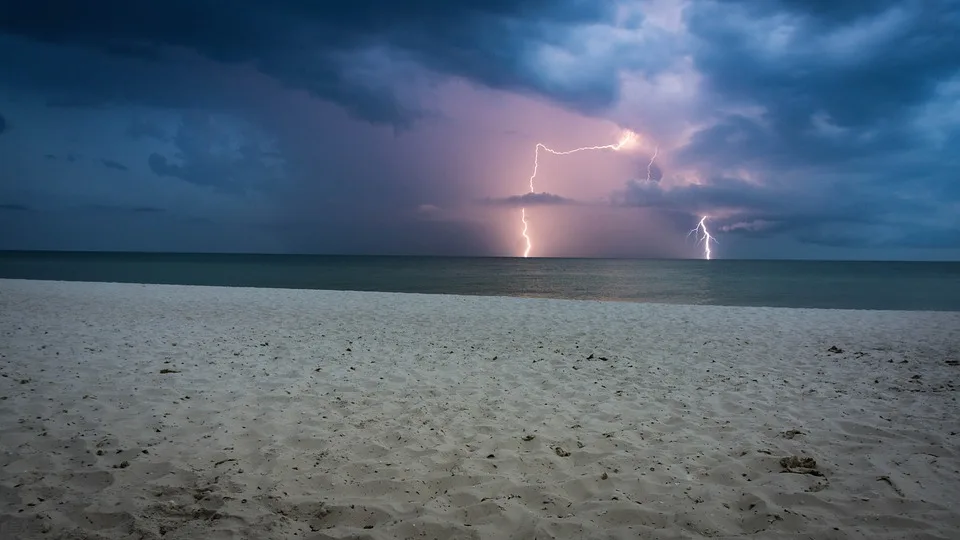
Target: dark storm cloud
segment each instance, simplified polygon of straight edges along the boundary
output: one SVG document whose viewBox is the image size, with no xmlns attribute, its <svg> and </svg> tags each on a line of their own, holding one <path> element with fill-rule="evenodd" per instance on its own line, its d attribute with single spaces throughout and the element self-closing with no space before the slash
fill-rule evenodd
<svg viewBox="0 0 960 540">
<path fill-rule="evenodd" d="M 816 161 L 830 163 L 917 143 L 903 120 L 934 95 L 937 84 L 958 73 L 960 58 L 960 4 L 951 0 L 895 3 L 873 2 L 774 2 L 756 1 L 694 2 L 686 12 L 687 27 L 699 43 L 694 52 L 695 65 L 705 77 L 705 85 L 723 103 L 762 107 L 762 114 L 757 120 L 732 114 L 710 130 L 700 134 L 684 153 L 688 159 L 714 159 L 724 154 L 757 159 L 769 158 L 781 164 Z M 790 9 L 790 19 L 772 18 L 776 7 Z M 768 43 L 778 34 L 787 36 L 779 47 Z"/>
<path fill-rule="evenodd" d="M 664 209 L 696 215 L 713 210 L 733 210 L 756 219 L 768 218 L 774 216 L 783 216 L 792 209 L 803 207 L 805 212 L 811 212 L 811 208 L 816 207 L 822 212 L 822 202 L 826 197 L 821 194 L 812 194 L 797 190 L 777 189 L 751 184 L 738 179 L 717 178 L 703 184 L 693 184 L 664 189 L 658 182 L 636 181 L 629 182 L 625 190 L 617 194 L 614 202 L 619 205 Z M 840 198 L 832 197 L 832 204 L 836 206 L 842 202 Z"/>
<path fill-rule="evenodd" d="M 158 176 L 165 177 L 171 177 L 185 179 L 185 174 L 183 171 L 183 167 L 174 165 L 168 162 L 167 158 L 157 153 L 152 153 L 148 159 L 148 165 L 151 171 Z"/>
<path fill-rule="evenodd" d="M 219 126 L 211 115 L 196 113 L 185 115 L 172 139 L 177 151 L 172 158 L 153 151 L 146 160 L 149 168 L 156 176 L 176 178 L 195 185 L 211 187 L 221 191 L 237 193 L 265 187 L 279 178 L 280 172 L 275 165 L 279 158 L 276 153 L 260 147 L 256 141 L 245 140 L 234 142 L 235 136 L 244 134 L 233 126 Z M 151 136 L 159 134 L 157 129 Z"/>
<path fill-rule="evenodd" d="M 99 214 L 119 213 L 122 214 L 157 214 L 167 212 L 167 210 L 158 207 L 150 206 L 132 206 L 108 204 L 86 204 L 74 208 L 77 210 L 93 212 Z"/>
<path fill-rule="evenodd" d="M 465 194 L 418 161 L 416 150 L 366 150 L 375 130 L 344 117 L 331 121 L 316 111 L 329 109 L 297 92 L 278 92 L 277 82 L 337 103 L 359 118 L 404 128 L 423 115 L 417 91 L 433 82 L 424 71 L 463 77 L 482 86 L 538 95 L 591 115 L 618 101 L 621 75 L 692 63 L 691 85 L 681 76 L 683 98 L 665 121 L 700 126 L 678 150 L 663 155 L 664 172 L 654 165 L 651 182 L 632 182 L 614 199 L 617 205 L 657 209 L 686 229 L 692 216 L 715 215 L 710 223 L 729 238 L 786 235 L 801 241 L 830 246 L 878 245 L 892 241 L 908 247 L 959 247 L 955 206 L 960 200 L 960 123 L 955 121 L 960 69 L 960 2 L 954 0 L 690 0 L 683 11 L 682 28 L 667 42 L 655 36 L 624 49 L 617 32 L 647 35 L 657 31 L 608 28 L 616 7 L 612 1 L 554 0 L 360 0 L 344 3 L 297 0 L 241 0 L 227 4 L 203 0 L 93 0 L 85 2 L 39 0 L 7 4 L 0 12 L 0 64 L 5 66 L 2 84 L 60 107 L 103 108 L 104 115 L 117 121 L 136 157 L 80 145 L 86 157 L 117 156 L 164 179 L 129 185 L 185 183 L 235 195 L 269 187 L 278 177 L 299 185 L 266 203 L 286 214 L 323 214 L 332 239 L 314 240 L 316 225 L 281 227 L 281 236 L 302 234 L 296 249 L 332 245 L 347 252 L 359 245 L 341 231 L 356 224 L 357 207 L 383 220 L 363 223 L 364 252 L 441 238 L 445 228 L 392 221 L 398 209 L 429 201 L 444 207 Z M 278 148 L 264 144 L 235 125 L 216 125 L 206 113 L 223 112 L 258 123 L 278 136 Z M 512 207 L 587 204 L 541 192 L 478 202 Z M 659 143 L 664 127 L 618 118 Z M 656 182 L 664 177 L 682 179 L 687 172 L 701 184 L 666 189 Z M 35 149 L 75 162 L 72 145 Z M 285 175 L 276 166 L 277 150 L 291 159 Z M 0 115 L 2 142 L 15 135 Z M 175 112 L 111 106 L 132 103 Z M 324 154 L 321 147 L 333 139 L 344 143 Z M 544 54 L 544 46 L 556 46 L 557 57 Z M 66 117 L 85 112 L 45 111 Z M 645 103 L 647 95 L 624 96 Z M 188 116 L 177 129 L 177 115 Z"/>
<path fill-rule="evenodd" d="M 0 211 L 9 212 L 22 212 L 31 211 L 32 209 L 25 205 L 17 203 L 0 203 Z"/>
<path fill-rule="evenodd" d="M 923 248 L 932 248 L 936 249 L 960 246 L 960 230 L 956 229 L 948 229 L 927 227 L 911 231 L 897 243 L 906 247 Z"/>
<path fill-rule="evenodd" d="M 717 231 L 738 236 L 763 237 L 788 233 L 804 242 L 826 246 L 852 246 L 872 243 L 876 225 L 902 222 L 907 218 L 919 219 L 931 209 L 928 205 L 906 201 L 886 191 L 871 190 L 859 185 L 836 184 L 814 187 L 793 184 L 777 186 L 760 185 L 729 178 L 714 178 L 708 183 L 665 188 L 657 182 L 633 181 L 613 199 L 616 205 L 660 209 L 682 216 L 704 216 L 716 212 L 731 217 L 709 218 Z M 907 231 L 898 234 L 898 238 L 906 239 L 915 233 Z"/>
<path fill-rule="evenodd" d="M 521 195 L 502 198 L 488 198 L 483 200 L 484 203 L 489 205 L 513 207 L 530 206 L 562 206 L 579 204 L 576 200 L 567 198 L 554 194 L 545 192 L 539 193 L 528 193 Z"/>
<path fill-rule="evenodd" d="M 205 155 L 194 156 L 199 158 L 194 161 L 190 161 L 183 165 L 173 163 L 166 157 L 157 153 L 152 153 L 148 159 L 148 165 L 151 171 L 158 176 L 176 178 L 197 185 L 214 187 L 218 189 L 232 192 L 241 191 L 245 189 L 234 182 L 231 174 L 224 174 L 225 170 L 229 165 L 216 160 L 206 159 Z"/>
<path fill-rule="evenodd" d="M 801 165 L 837 166 L 856 160 L 869 159 L 878 154 L 902 149 L 913 142 L 914 134 L 903 128 L 893 128 L 874 133 L 870 138 L 861 138 L 852 134 L 836 137 L 829 137 L 812 131 L 809 119 L 805 121 L 807 125 L 790 125 L 775 117 L 785 112 L 772 106 L 765 118 L 751 118 L 741 114 L 731 114 L 721 118 L 719 122 L 694 134 L 690 142 L 679 154 L 679 160 L 713 168 L 723 168 L 739 166 L 790 167 Z"/>
<path fill-rule="evenodd" d="M 161 127 L 155 124 L 141 120 L 134 120 L 127 128 L 125 134 L 132 139 L 155 139 L 161 141 L 167 140 L 167 135 Z"/>
<path fill-rule="evenodd" d="M 705 110 L 713 112 L 716 122 L 692 136 L 688 145 L 677 154 L 677 160 L 707 173 L 709 183 L 662 191 L 658 184 L 631 183 L 620 201 L 624 204 L 670 208 L 696 215 L 725 208 L 736 215 L 722 224 L 731 235 L 789 233 L 803 242 L 834 246 L 876 245 L 890 240 L 913 246 L 959 246 L 956 234 L 936 232 L 937 226 L 919 225 L 942 204 L 960 200 L 960 186 L 955 181 L 960 165 L 957 160 L 958 128 L 924 126 L 921 115 L 927 108 L 952 102 L 943 85 L 960 73 L 960 2 L 949 0 L 922 2 L 864 1 L 724 0 L 693 2 L 685 12 L 685 21 L 694 41 L 693 60 L 703 80 Z M 738 169 L 758 171 L 764 178 L 759 184 L 728 179 L 710 171 Z M 942 231 L 952 231 L 956 224 L 944 221 Z M 903 197 L 906 192 L 917 193 L 917 198 Z"/>
<path fill-rule="evenodd" d="M 530 67 L 526 53 L 540 45 L 561 43 L 572 25 L 613 20 L 616 5 L 610 0 L 587 2 L 573 0 L 424 0 L 413 3 L 390 0 L 362 0 L 332 5 L 301 0 L 243 0 L 226 5 L 207 1 L 177 0 L 159 3 L 148 0 L 103 0 L 80 3 L 62 0 L 11 3 L 0 15 L 0 31 L 52 43 L 90 45 L 117 56 L 163 59 L 163 46 L 189 49 L 216 61 L 252 64 L 283 82 L 341 103 L 355 114 L 369 120 L 404 123 L 417 114 L 376 82 L 358 80 L 342 53 L 382 45 L 438 72 L 463 76 L 492 87 L 541 93 L 577 107 L 592 109 L 612 103 L 618 95 L 618 66 L 597 67 L 596 76 L 563 83 L 547 80 Z"/>
<path fill-rule="evenodd" d="M 903 0 L 769 0 L 765 1 L 751 0 L 722 0 L 723 4 L 740 5 L 747 5 L 755 14 L 773 15 L 786 11 L 797 15 L 814 18 L 824 24 L 844 24 L 866 16 L 884 11 Z"/>
<path fill-rule="evenodd" d="M 68 162 L 73 163 L 79 161 L 81 157 L 77 155 L 73 154 L 69 154 L 63 158 Z M 56 161 L 60 158 L 54 154 L 46 153 L 48 154 L 44 154 L 44 159 L 51 161 Z"/>
<path fill-rule="evenodd" d="M 128 167 L 116 161 L 108 159 L 102 159 L 101 162 L 105 167 L 121 171 L 129 171 Z"/>
</svg>

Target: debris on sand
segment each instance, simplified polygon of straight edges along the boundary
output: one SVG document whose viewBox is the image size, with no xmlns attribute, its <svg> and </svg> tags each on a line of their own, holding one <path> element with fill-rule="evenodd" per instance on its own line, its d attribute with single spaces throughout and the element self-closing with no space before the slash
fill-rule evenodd
<svg viewBox="0 0 960 540">
<path fill-rule="evenodd" d="M 839 354 L 845 352 L 840 348 L 834 345 L 830 347 L 827 351 L 828 352 L 834 354 Z"/>
<path fill-rule="evenodd" d="M 885 475 L 878 477 L 877 481 L 882 481 L 887 483 L 900 497 L 905 497 L 904 492 L 895 484 L 893 482 L 889 476 Z"/>
<path fill-rule="evenodd" d="M 180 371 L 171 369 L 163 368 L 165 369 L 161 369 L 159 373 L 162 374 L 171 374 L 180 373 Z"/>
<path fill-rule="evenodd" d="M 791 456 L 780 459 L 780 465 L 784 468 L 783 472 L 798 474 L 807 474 L 815 476 L 823 476 L 822 472 L 818 470 L 816 461 L 812 457 Z"/>
<path fill-rule="evenodd" d="M 789 430 L 788 430 L 783 433 L 784 438 L 789 439 L 794 439 L 796 436 L 801 435 L 805 435 L 805 433 L 799 430 L 793 429 Z"/>
</svg>

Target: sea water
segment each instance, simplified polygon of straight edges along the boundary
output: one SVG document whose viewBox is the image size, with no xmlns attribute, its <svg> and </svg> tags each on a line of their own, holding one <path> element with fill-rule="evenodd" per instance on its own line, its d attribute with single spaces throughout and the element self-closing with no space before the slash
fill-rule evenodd
<svg viewBox="0 0 960 540">
<path fill-rule="evenodd" d="M 732 260 L 673 260 L 410 257 L 70 252 L 0 252 L 0 274 L 2 278 L 343 290 L 561 298 L 566 299 L 779 307 L 960 311 L 960 262 L 884 262 Z"/>
</svg>

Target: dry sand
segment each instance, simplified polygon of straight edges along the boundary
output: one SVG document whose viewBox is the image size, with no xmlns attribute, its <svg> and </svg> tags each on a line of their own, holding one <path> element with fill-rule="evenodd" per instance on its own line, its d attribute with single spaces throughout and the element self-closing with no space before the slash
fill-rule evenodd
<svg viewBox="0 0 960 540">
<path fill-rule="evenodd" d="M 960 416 L 956 399 L 960 376 L 960 313 L 873 312 L 711 307 L 369 293 L 1 280 L 0 302 L 0 538 L 264 538 L 514 538 L 960 538 Z"/>
</svg>

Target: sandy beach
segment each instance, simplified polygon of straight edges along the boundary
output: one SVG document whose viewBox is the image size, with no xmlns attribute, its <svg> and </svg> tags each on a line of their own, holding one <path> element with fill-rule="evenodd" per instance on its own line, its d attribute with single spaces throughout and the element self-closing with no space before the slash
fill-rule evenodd
<svg viewBox="0 0 960 540">
<path fill-rule="evenodd" d="M 716 307 L 375 293 L 0 280 L 0 539 L 275 539 L 459 539 L 676 538 L 957 539 L 960 533 L 960 313 L 809 310 Z"/>
</svg>

